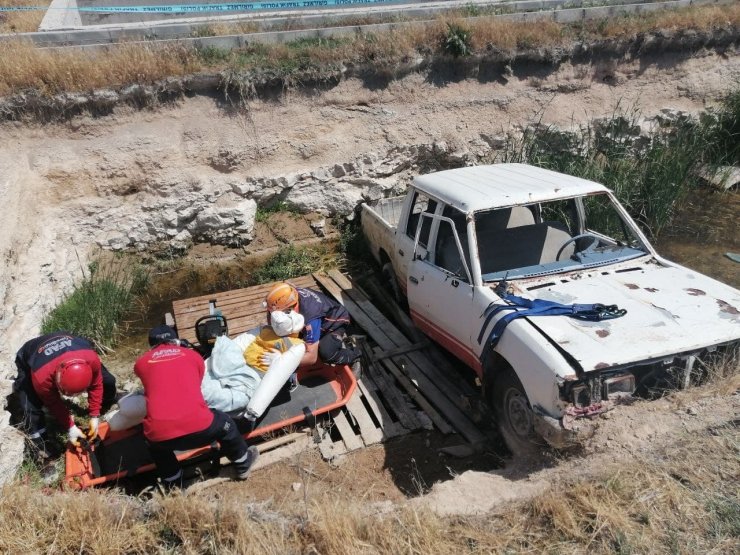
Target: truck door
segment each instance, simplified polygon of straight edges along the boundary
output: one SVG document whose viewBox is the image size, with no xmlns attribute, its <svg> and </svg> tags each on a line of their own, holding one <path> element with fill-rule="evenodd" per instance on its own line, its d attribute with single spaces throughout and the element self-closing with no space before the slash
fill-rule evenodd
<svg viewBox="0 0 740 555">
<path fill-rule="evenodd" d="M 395 248 L 397 252 L 393 254 L 394 268 L 400 285 L 405 291 L 408 285 L 407 280 L 408 261 L 412 258 L 416 242 L 417 232 L 418 230 L 418 243 L 416 247 L 421 254 L 425 256 L 433 220 L 428 218 L 421 218 L 421 214 L 435 214 L 438 208 L 439 203 L 421 192 L 415 191 L 408 210 L 408 215 L 405 220 L 399 222 L 402 228 L 397 231 Z"/>
<path fill-rule="evenodd" d="M 474 286 L 471 277 L 465 216 L 460 212 L 445 206 L 444 215 L 421 214 L 422 222 L 429 219 L 431 231 L 429 248 L 420 248 L 418 231 L 412 259 L 409 264 L 408 287 L 407 295 L 412 318 L 421 330 L 472 368 L 476 368 L 480 364 L 470 345 L 470 333 L 473 320 L 472 310 Z"/>
</svg>

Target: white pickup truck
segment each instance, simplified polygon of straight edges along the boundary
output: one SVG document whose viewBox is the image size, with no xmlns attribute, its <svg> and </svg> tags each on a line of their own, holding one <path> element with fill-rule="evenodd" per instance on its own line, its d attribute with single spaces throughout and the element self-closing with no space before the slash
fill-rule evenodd
<svg viewBox="0 0 740 555">
<path fill-rule="evenodd" d="M 514 452 L 526 451 L 543 438 L 554 447 L 565 447 L 577 437 L 582 419 L 606 411 L 622 398 L 649 391 L 668 381 L 683 387 L 704 370 L 706 362 L 740 345 L 740 291 L 660 257 L 609 189 L 597 183 L 524 164 L 499 164 L 449 170 L 416 177 L 404 197 L 390 198 L 362 207 L 362 226 L 373 253 L 394 290 L 407 300 L 413 321 L 425 333 L 477 373 L 505 440 Z M 512 302 L 504 291 L 529 299 L 542 299 L 570 306 L 575 303 L 604 303 L 627 311 L 623 316 L 595 322 L 564 316 L 526 316 L 510 321 L 497 342 L 490 339 L 497 321 L 511 311 L 499 308 Z"/>
</svg>

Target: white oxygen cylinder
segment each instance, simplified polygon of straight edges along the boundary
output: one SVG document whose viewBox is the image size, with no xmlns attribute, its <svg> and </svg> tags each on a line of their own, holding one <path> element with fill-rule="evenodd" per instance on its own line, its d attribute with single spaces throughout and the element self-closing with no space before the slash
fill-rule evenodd
<svg viewBox="0 0 740 555">
<path fill-rule="evenodd" d="M 261 416 L 293 373 L 297 368 L 305 352 L 305 343 L 299 343 L 292 346 L 273 361 L 264 376 L 253 396 L 247 406 L 244 416 L 250 419 L 256 419 Z"/>
<path fill-rule="evenodd" d="M 146 416 L 147 412 L 146 400 L 143 394 L 135 392 L 122 397 L 118 402 L 119 409 L 109 415 L 106 419 L 112 431 L 117 431 L 129 428 L 142 422 Z"/>
</svg>

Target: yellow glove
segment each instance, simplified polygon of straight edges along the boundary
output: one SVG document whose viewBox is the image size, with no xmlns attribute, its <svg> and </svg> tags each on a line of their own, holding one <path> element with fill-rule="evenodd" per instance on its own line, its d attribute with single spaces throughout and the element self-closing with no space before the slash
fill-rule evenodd
<svg viewBox="0 0 740 555">
<path fill-rule="evenodd" d="M 92 441 L 98 436 L 99 422 L 99 417 L 92 417 L 89 421 L 89 427 L 87 433 L 87 437 L 88 441 Z"/>
</svg>

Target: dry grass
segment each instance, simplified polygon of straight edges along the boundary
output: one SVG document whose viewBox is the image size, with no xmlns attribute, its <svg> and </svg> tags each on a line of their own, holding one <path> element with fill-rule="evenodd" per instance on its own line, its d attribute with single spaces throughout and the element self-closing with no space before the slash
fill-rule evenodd
<svg viewBox="0 0 740 555">
<path fill-rule="evenodd" d="M 707 6 L 613 18 L 580 25 L 563 25 L 547 21 L 527 23 L 506 22 L 490 18 L 466 20 L 443 16 L 428 25 L 350 39 L 313 40 L 269 46 L 256 45 L 242 50 L 228 52 L 209 49 L 198 51 L 182 46 L 155 47 L 148 45 L 122 45 L 95 52 L 41 50 L 21 41 L 0 44 L 0 95 L 7 95 L 30 89 L 49 94 L 90 90 L 103 87 L 119 87 L 131 84 L 148 84 L 167 77 L 184 75 L 204 70 L 212 71 L 229 70 L 244 72 L 267 70 L 274 71 L 290 82 L 292 77 L 306 71 L 315 73 L 330 72 L 345 64 L 369 64 L 390 70 L 418 57 L 443 53 L 442 40 L 447 32 L 447 23 L 455 23 L 471 30 L 470 46 L 475 55 L 495 49 L 513 52 L 517 49 L 568 46 L 575 40 L 586 40 L 627 38 L 650 31 L 687 29 L 700 30 L 740 25 L 740 3 L 727 6 Z M 203 35 L 252 31 L 250 24 L 240 26 L 214 24 L 203 30 Z M 17 2 L 28 2 L 33 0 L 11 0 Z"/>
<path fill-rule="evenodd" d="M 606 38 L 619 38 L 662 29 L 668 31 L 675 31 L 683 29 L 706 30 L 721 27 L 740 27 L 740 5 L 734 4 L 726 7 L 718 6 L 709 6 L 696 10 L 671 10 L 663 12 L 649 12 L 636 17 L 621 16 L 601 22 L 593 21 L 588 23 L 587 28 L 589 33 L 600 33 Z"/>
<path fill-rule="evenodd" d="M 15 33 L 32 32 L 37 31 L 40 24 L 46 12 L 42 10 L 34 10 L 32 11 L 8 12 L 0 12 L 0 34 L 7 33 Z M 37 6 L 44 7 L 50 5 L 50 0 L 4 0 L 2 4 L 5 7 L 14 7 Z"/>
<path fill-rule="evenodd" d="M 289 513 L 275 511 L 267 505 L 251 503 L 235 496 L 206 498 L 196 495 L 159 497 L 146 501 L 113 492 L 51 493 L 18 484 L 4 487 L 0 496 L 0 553 L 230 553 L 251 554 L 320 553 L 326 555 L 343 555 L 348 553 L 437 554 L 526 552 L 541 553 L 731 553 L 740 550 L 740 504 L 738 500 L 740 473 L 740 433 L 736 427 L 729 426 L 689 437 L 659 451 L 619 460 L 595 477 L 581 481 L 575 474 L 568 482 L 554 483 L 549 491 L 528 502 L 502 508 L 495 513 L 478 517 L 443 518 L 422 510 L 405 507 L 383 514 L 373 514 L 371 507 L 358 502 L 308 502 L 307 513 L 300 507 Z"/>
<path fill-rule="evenodd" d="M 0 49 L 0 94 L 7 94 L 26 89 L 34 89 L 48 94 L 63 91 L 77 91 L 136 83 L 151 83 L 164 77 L 192 73 L 201 67 L 195 51 L 178 45 L 160 47 L 133 45 L 121 45 L 102 52 L 41 50 L 26 42 L 2 42 Z"/>
</svg>

